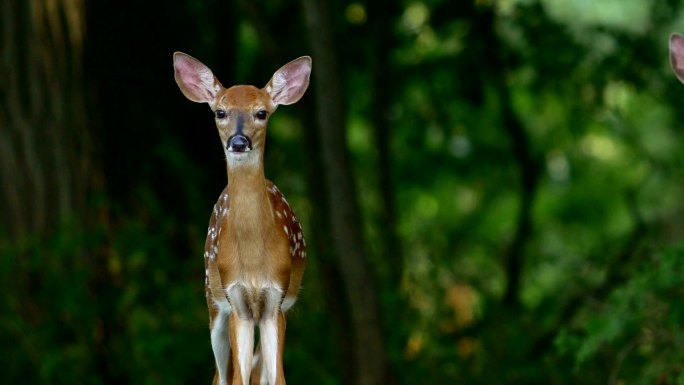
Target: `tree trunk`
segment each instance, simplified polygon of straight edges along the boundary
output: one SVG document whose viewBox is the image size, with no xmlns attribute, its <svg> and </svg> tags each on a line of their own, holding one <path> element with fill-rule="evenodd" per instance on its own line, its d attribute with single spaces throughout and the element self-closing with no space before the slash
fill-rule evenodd
<svg viewBox="0 0 684 385">
<path fill-rule="evenodd" d="M 0 73 L 0 204 L 0 229 L 17 241 L 29 235 L 46 235 L 65 219 L 81 215 L 84 210 L 91 166 L 89 133 L 86 129 L 81 63 L 84 26 L 83 3 L 77 0 L 0 0 L 2 55 Z"/>
<path fill-rule="evenodd" d="M 346 147 L 346 119 L 344 108 L 341 73 L 338 68 L 329 15 L 326 1 L 312 0 L 303 0 L 304 13 L 308 27 L 314 60 L 314 86 L 316 94 L 320 147 L 323 157 L 324 178 L 327 188 L 331 225 L 333 233 L 333 245 L 345 287 L 345 296 L 350 307 L 355 365 L 356 384 L 363 385 L 385 384 L 388 374 L 385 348 L 383 340 L 375 282 L 368 266 L 363 243 L 361 217 Z"/>
<path fill-rule="evenodd" d="M 382 236 L 383 252 L 383 260 L 386 264 L 390 279 L 389 286 L 395 288 L 400 288 L 404 267 L 404 257 L 402 253 L 401 241 L 398 235 L 395 196 L 395 188 L 393 180 L 393 162 L 391 150 L 391 144 L 393 137 L 390 109 L 395 93 L 394 80 L 395 72 L 390 61 L 392 47 L 399 46 L 394 38 L 394 22 L 399 18 L 401 11 L 399 3 L 389 0 L 379 0 L 368 3 L 369 18 L 372 24 L 370 35 L 373 37 L 371 51 L 368 56 L 372 79 L 370 92 L 372 96 L 369 108 L 373 130 L 374 142 L 378 155 L 377 175 L 381 200 L 380 225 L 379 229 Z"/>
<path fill-rule="evenodd" d="M 479 37 L 482 49 L 476 54 L 489 64 L 478 69 L 483 84 L 488 84 L 496 90 L 501 108 L 501 119 L 502 127 L 510 140 L 511 152 L 519 173 L 519 205 L 515 230 L 511 241 L 504 252 L 503 261 L 507 282 L 502 302 L 513 309 L 520 307 L 520 292 L 522 277 L 526 260 L 526 246 L 533 234 L 534 228 L 532 213 L 540 180 L 541 163 L 533 148 L 529 135 L 520 119 L 515 114 L 509 89 L 506 83 L 506 75 L 515 67 L 513 54 L 508 49 L 496 32 L 496 15 L 493 7 L 473 7 L 471 19 L 476 28 L 473 34 Z"/>
</svg>

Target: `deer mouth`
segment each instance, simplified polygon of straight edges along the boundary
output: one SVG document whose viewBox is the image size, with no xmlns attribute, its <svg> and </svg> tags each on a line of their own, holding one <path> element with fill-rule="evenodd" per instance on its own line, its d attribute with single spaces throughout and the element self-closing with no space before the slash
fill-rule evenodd
<svg viewBox="0 0 684 385">
<path fill-rule="evenodd" d="M 249 138 L 243 135 L 238 134 L 231 136 L 228 140 L 227 147 L 227 151 L 233 153 L 241 154 L 242 153 L 246 153 L 252 150 L 252 144 Z"/>
</svg>

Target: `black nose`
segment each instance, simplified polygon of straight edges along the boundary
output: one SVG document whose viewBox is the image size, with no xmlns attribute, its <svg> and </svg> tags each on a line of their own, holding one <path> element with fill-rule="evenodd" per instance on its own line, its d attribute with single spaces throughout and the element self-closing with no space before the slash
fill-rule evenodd
<svg viewBox="0 0 684 385">
<path fill-rule="evenodd" d="M 228 141 L 227 151 L 236 152 L 245 152 L 251 150 L 251 144 L 250 140 L 246 137 L 239 134 L 237 134 L 230 137 Z"/>
</svg>

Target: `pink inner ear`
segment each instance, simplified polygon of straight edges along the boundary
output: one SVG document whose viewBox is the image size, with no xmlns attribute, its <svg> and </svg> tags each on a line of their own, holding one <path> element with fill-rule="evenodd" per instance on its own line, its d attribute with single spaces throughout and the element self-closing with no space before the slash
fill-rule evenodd
<svg viewBox="0 0 684 385">
<path fill-rule="evenodd" d="M 684 37 L 680 35 L 673 35 L 671 41 L 670 48 L 672 52 L 673 58 L 677 64 L 678 69 L 684 66 Z"/>
<path fill-rule="evenodd" d="M 215 89 L 213 73 L 202 63 L 186 55 L 178 54 L 174 63 L 175 71 L 175 77 L 178 84 L 185 96 L 194 101 L 199 102 L 209 102 L 213 100 L 216 91 Z"/>
<path fill-rule="evenodd" d="M 293 65 L 293 68 L 288 68 L 288 72 L 286 76 L 288 82 L 291 86 L 289 87 L 296 88 L 301 87 L 305 83 L 307 83 L 310 71 L 310 67 L 306 63 L 302 62 L 297 65 Z"/>
<path fill-rule="evenodd" d="M 274 76 L 271 84 L 273 88 L 272 93 L 273 103 L 280 104 L 286 105 L 294 103 L 299 100 L 306 90 L 309 83 L 309 77 L 311 69 L 310 61 L 306 60 L 298 60 L 289 63 L 279 70 Z"/>
</svg>

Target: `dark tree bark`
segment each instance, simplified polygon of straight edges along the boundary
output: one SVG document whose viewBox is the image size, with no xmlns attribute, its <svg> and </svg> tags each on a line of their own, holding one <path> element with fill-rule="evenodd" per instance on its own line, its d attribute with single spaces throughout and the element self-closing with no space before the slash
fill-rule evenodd
<svg viewBox="0 0 684 385">
<path fill-rule="evenodd" d="M 391 144 L 393 136 L 389 110 L 393 101 L 395 76 L 390 59 L 392 48 L 397 46 L 394 36 L 394 27 L 393 22 L 397 20 L 401 10 L 398 3 L 392 1 L 381 0 L 368 3 L 369 17 L 371 21 L 371 31 L 370 35 L 374 37 L 369 58 L 372 75 L 370 115 L 374 130 L 373 134 L 378 158 L 377 171 L 381 201 L 381 224 L 379 228 L 383 237 L 384 259 L 388 266 L 392 286 L 398 288 L 403 274 L 404 263 L 400 239 L 397 233 L 397 222 L 393 175 Z"/>
<path fill-rule="evenodd" d="M 515 114 L 506 80 L 506 75 L 514 66 L 511 53 L 506 51 L 506 46 L 496 34 L 495 21 L 496 15 L 491 7 L 480 8 L 475 5 L 474 10 L 474 24 L 477 28 L 476 35 L 481 37 L 483 49 L 478 53 L 480 57 L 488 59 L 490 65 L 480 68 L 482 84 L 488 84 L 496 90 L 501 108 L 501 120 L 502 126 L 510 141 L 512 155 L 517 165 L 519 172 L 519 207 L 516 222 L 516 227 L 513 237 L 504 254 L 503 259 L 507 280 L 507 284 L 503 299 L 503 303 L 514 308 L 519 307 L 519 293 L 525 261 L 525 246 L 533 234 L 532 210 L 539 185 L 541 167 L 541 163 L 533 151 L 529 136 L 520 120 Z"/>
<path fill-rule="evenodd" d="M 513 154 L 519 168 L 520 182 L 519 210 L 517 220 L 517 225 L 513 239 L 507 250 L 504 258 L 506 269 L 505 269 L 508 280 L 503 300 L 504 304 L 515 306 L 519 306 L 519 297 L 521 278 L 524 264 L 525 246 L 532 235 L 533 230 L 532 215 L 532 209 L 539 183 L 539 162 L 534 159 L 531 150 L 528 136 L 512 109 L 510 96 L 502 80 L 498 84 L 499 95 L 503 109 L 503 124 L 511 141 Z"/>
<path fill-rule="evenodd" d="M 355 383 L 361 385 L 385 384 L 389 374 L 382 332 L 376 288 L 367 262 L 361 230 L 361 217 L 346 146 L 346 118 L 344 107 L 342 74 L 338 66 L 327 1 L 303 0 L 304 13 L 308 27 L 314 60 L 314 75 L 313 84 L 316 95 L 320 147 L 323 157 L 323 175 L 327 189 L 327 198 L 333 235 L 333 246 L 344 282 L 345 294 L 351 316 L 353 345 L 355 360 Z"/>
<path fill-rule="evenodd" d="M 72 0 L 0 0 L 0 54 L 0 228 L 0 233 L 5 231 L 14 242 L 21 242 L 27 239 L 42 241 L 49 237 L 67 221 L 80 230 L 100 220 L 103 216 L 88 216 L 87 201 L 89 192 L 101 180 L 100 165 L 93 153 L 93 136 L 88 126 L 83 69 L 83 51 L 86 20 L 84 2 Z M 70 251 L 68 260 L 48 261 L 56 255 L 47 251 L 43 257 L 45 263 L 70 263 L 93 273 L 84 288 L 94 301 L 103 301 L 103 294 L 108 286 L 109 275 L 98 251 L 88 250 L 86 244 L 78 244 Z M 29 324 L 34 320 L 56 317 L 48 311 L 53 305 L 41 306 L 42 296 L 34 281 L 41 281 L 44 271 L 35 271 L 23 258 L 17 261 L 23 266 L 17 270 L 32 278 L 16 282 L 13 289 L 26 294 L 31 301 L 20 301 L 14 310 Z M 108 322 L 113 318 L 104 316 L 89 330 L 97 330 L 92 342 L 92 362 L 83 362 L 83 366 L 93 365 L 104 383 L 114 383 L 107 354 Z M 75 337 L 88 339 L 92 336 L 85 332 Z"/>
<path fill-rule="evenodd" d="M 84 28 L 84 6 L 78 1 L 60 0 L 53 2 L 42 1 L 0 0 L 2 55 L 0 73 L 0 193 L 0 225 L 16 241 L 31 235 L 46 235 L 66 218 L 82 217 L 91 176 L 90 137 L 86 124 L 81 63 Z"/>
</svg>

